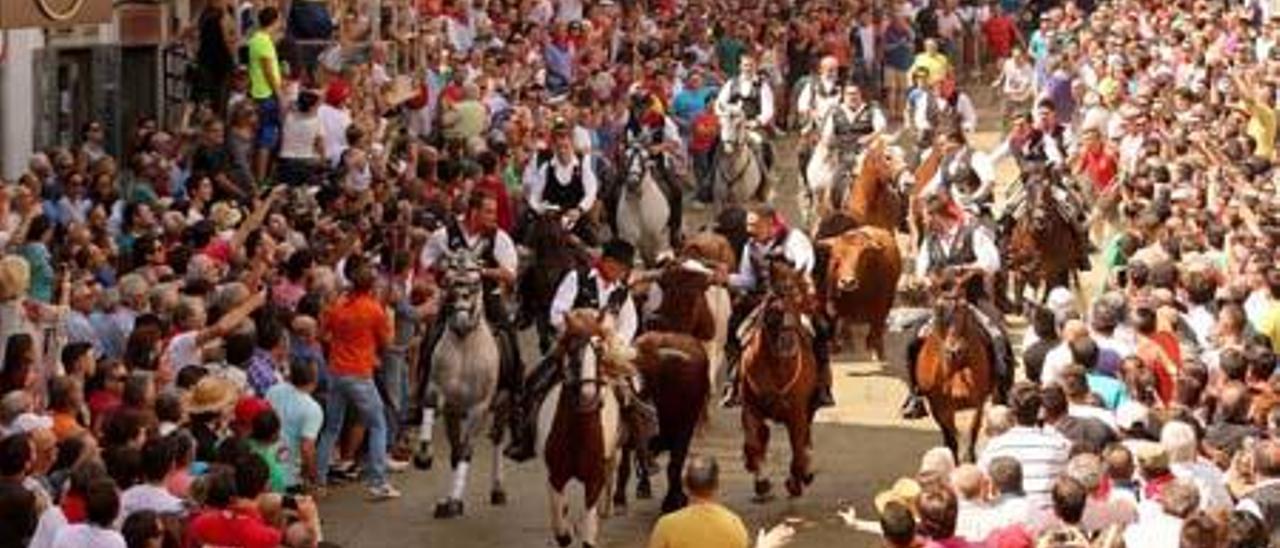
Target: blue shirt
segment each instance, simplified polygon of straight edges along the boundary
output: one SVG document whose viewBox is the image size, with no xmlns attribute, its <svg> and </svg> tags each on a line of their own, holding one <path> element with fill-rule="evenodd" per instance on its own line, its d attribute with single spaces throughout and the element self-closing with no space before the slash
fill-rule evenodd
<svg viewBox="0 0 1280 548">
<path fill-rule="evenodd" d="M 42 242 L 32 242 L 23 246 L 22 255 L 30 267 L 30 282 L 29 293 L 31 297 L 42 302 L 49 303 L 53 300 L 55 278 L 51 255 L 48 249 Z"/>
<path fill-rule="evenodd" d="M 288 450 L 283 463 L 286 473 L 286 485 L 291 486 L 299 484 L 299 477 L 301 473 L 301 444 L 304 440 L 317 441 L 319 432 L 323 423 L 323 412 L 317 401 L 309 394 L 288 383 L 277 383 L 267 391 L 265 398 L 279 417 L 281 425 L 280 439 Z"/>
<path fill-rule="evenodd" d="M 318 345 L 311 346 L 303 342 L 295 342 L 291 345 L 290 352 L 290 360 L 310 361 L 316 365 L 317 377 L 317 392 L 322 392 L 327 391 L 330 381 L 330 374 L 328 370 L 327 363 L 322 349 Z"/>
<path fill-rule="evenodd" d="M 553 87 L 553 77 L 561 81 L 557 82 L 566 86 L 573 81 L 573 70 L 572 53 L 570 48 L 562 48 L 553 43 L 549 43 L 543 50 L 543 54 L 548 76 L 548 87 Z"/>
<path fill-rule="evenodd" d="M 714 96 L 717 90 L 710 86 L 704 85 L 697 89 L 685 89 L 676 95 L 672 103 L 672 115 L 686 125 L 691 124 L 694 118 L 705 110 L 709 98 Z"/>
<path fill-rule="evenodd" d="M 279 382 L 274 361 L 268 352 L 262 349 L 255 349 L 254 353 L 246 370 L 249 383 L 257 395 L 265 395 L 270 388 Z"/>
<path fill-rule="evenodd" d="M 1109 410 L 1113 410 L 1117 409 L 1119 405 L 1129 400 L 1126 387 L 1124 383 L 1118 380 L 1105 375 L 1094 373 L 1088 373 L 1086 379 L 1090 392 L 1098 395 L 1101 400 L 1104 407 Z"/>
<path fill-rule="evenodd" d="M 914 62 L 914 37 L 912 31 L 908 28 L 904 28 L 898 25 L 892 25 L 887 28 L 883 37 L 885 62 L 887 66 L 899 71 L 908 71 Z"/>
</svg>

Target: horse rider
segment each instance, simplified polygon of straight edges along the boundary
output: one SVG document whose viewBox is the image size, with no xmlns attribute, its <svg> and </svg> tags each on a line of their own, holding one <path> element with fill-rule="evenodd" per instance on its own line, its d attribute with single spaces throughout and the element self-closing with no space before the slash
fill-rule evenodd
<svg viewBox="0 0 1280 548">
<path fill-rule="evenodd" d="M 627 150 L 636 147 L 643 151 L 647 160 L 656 168 L 655 179 L 667 200 L 669 209 L 668 227 L 672 246 L 676 248 L 682 229 L 682 186 L 676 174 L 675 160 L 684 148 L 677 124 L 666 113 L 660 98 L 640 87 L 631 92 L 631 102 L 624 128 L 624 135 Z M 616 207 L 616 202 L 610 205 L 611 213 Z M 620 165 L 624 172 L 626 166 Z"/>
<path fill-rule="evenodd" d="M 1085 201 L 1071 185 L 1066 183 L 1064 179 L 1067 174 L 1071 136 L 1066 126 L 1058 122 L 1055 106 L 1052 101 L 1045 99 L 1036 104 L 1037 119 L 1022 139 L 1016 143 L 1017 147 L 1011 154 L 1018 159 L 1021 173 L 1020 183 L 1008 200 L 999 224 L 1005 230 L 1011 229 L 1011 223 L 1022 214 L 1026 200 L 1026 183 L 1030 178 L 1049 182 L 1054 198 L 1062 209 L 1061 213 L 1070 226 L 1076 241 L 1086 243 L 1083 259 L 1085 268 L 1088 260 L 1087 211 Z"/>
<path fill-rule="evenodd" d="M 501 363 L 500 374 L 500 386 L 509 390 L 513 398 L 519 399 L 523 391 L 523 370 L 515 331 L 506 297 L 514 287 L 518 270 L 518 254 L 513 239 L 497 225 L 498 197 L 484 192 L 475 192 L 468 200 L 466 212 L 461 220 L 453 219 L 431 234 L 421 252 L 419 263 L 425 272 L 431 272 L 438 281 L 447 280 L 446 265 L 441 263 L 452 253 L 468 253 L 480 260 L 484 313 L 499 343 Z M 425 342 L 423 383 L 430 378 L 431 354 L 444 332 L 450 310 L 442 310 Z M 514 421 L 510 424 L 513 437 L 522 434 Z"/>
<path fill-rule="evenodd" d="M 772 148 L 767 139 L 774 115 L 774 99 L 772 89 L 764 75 L 759 72 L 756 58 L 748 52 L 741 57 L 739 74 L 727 81 L 718 94 L 715 106 L 715 113 L 721 118 L 722 138 L 729 125 L 727 118 L 734 114 L 741 114 L 745 119 L 750 145 L 766 174 L 771 173 L 774 159 Z"/>
<path fill-rule="evenodd" d="M 1001 258 L 992 234 L 954 202 L 944 187 L 925 196 L 925 207 L 927 232 L 924 242 L 915 258 L 914 283 L 919 283 L 949 271 L 961 275 L 973 275 L 981 278 L 981 283 L 970 284 L 966 289 L 966 297 L 980 323 L 991 338 L 997 387 L 1007 386 L 1012 373 L 1011 350 L 1003 327 L 1002 316 L 994 305 L 992 288 L 994 277 L 1001 269 Z M 909 395 L 902 407 L 903 418 L 911 419 L 925 417 L 926 411 L 917 390 L 916 361 L 930 327 L 930 317 L 926 317 L 907 349 L 907 366 L 909 385 Z M 998 391 L 997 400 L 1001 399 L 1002 391 Z"/>
<path fill-rule="evenodd" d="M 565 274 L 558 286 L 549 313 L 550 324 L 563 335 L 566 314 L 572 310 L 585 309 L 596 310 L 604 317 L 613 318 L 611 335 L 624 344 L 631 345 L 638 330 L 638 315 L 628 284 L 631 269 L 635 259 L 635 249 L 630 243 L 615 239 L 604 244 L 601 257 L 593 267 L 571 270 Z M 534 456 L 537 406 L 553 385 L 562 378 L 563 361 L 569 359 L 559 347 L 541 361 L 528 377 L 525 398 L 518 403 L 515 421 L 520 421 L 523 432 L 505 452 L 507 457 L 517 461 L 524 461 Z M 624 384 L 623 418 L 636 442 L 637 456 L 648 470 L 655 470 L 647 444 L 656 432 L 656 410 L 638 397 L 637 377 Z"/>
<path fill-rule="evenodd" d="M 842 86 L 842 101 L 830 110 L 823 121 L 820 132 L 820 145 L 833 152 L 837 163 L 835 186 L 842 191 L 836 195 L 842 196 L 848 182 L 847 174 L 855 167 L 858 158 L 872 135 L 883 132 L 887 126 L 886 118 L 877 105 L 864 101 L 860 87 L 852 82 Z"/>
<path fill-rule="evenodd" d="M 740 366 L 738 362 L 743 342 L 740 335 L 763 300 L 764 295 L 770 286 L 770 261 L 782 260 L 810 280 L 815 261 L 814 246 L 803 231 L 788 227 L 770 206 L 760 206 L 749 213 L 747 220 L 750 238 L 744 247 L 738 271 L 733 274 L 723 270 L 717 272 L 716 281 L 743 295 L 735 305 L 729 328 L 730 379 L 723 405 L 733 406 L 738 404 Z M 834 405 L 831 389 L 829 345 L 831 337 L 830 323 L 821 311 L 807 319 L 813 331 L 813 349 L 819 372 L 820 385 L 813 403 L 816 407 L 828 407 Z M 808 290 L 814 289 L 810 282 Z"/>
<path fill-rule="evenodd" d="M 932 180 L 923 182 L 926 186 L 920 194 L 924 195 L 944 189 L 965 211 L 976 216 L 985 223 L 990 223 L 993 218 L 991 212 L 995 174 L 994 166 L 985 155 L 975 150 L 968 142 L 968 135 L 962 128 L 952 127 L 949 131 L 939 137 L 942 141 L 940 145 L 944 155 L 942 161 Z"/>
<path fill-rule="evenodd" d="M 949 75 L 934 82 L 921 100 L 923 104 L 917 106 L 913 112 L 915 119 L 912 123 L 918 132 L 918 150 L 922 151 L 936 142 L 938 134 L 949 134 L 952 128 L 960 128 L 967 134 L 973 133 L 977 126 L 977 114 L 972 102 L 967 94 L 958 88 L 952 76 Z"/>
<path fill-rule="evenodd" d="M 809 77 L 798 96 L 796 112 L 799 118 L 801 139 L 800 156 L 800 166 L 807 166 L 814 151 L 814 147 L 821 135 L 821 130 L 829 112 L 840 104 L 841 90 L 839 79 L 840 66 L 836 57 L 827 55 L 819 62 L 817 74 Z M 800 173 L 805 174 L 803 168 Z"/>
<path fill-rule="evenodd" d="M 525 178 L 527 202 L 531 212 L 541 215 L 556 212 L 562 214 L 567 226 L 576 237 L 589 247 L 597 242 L 594 224 L 588 216 L 596 202 L 599 186 L 591 161 L 575 150 L 572 128 L 564 118 L 558 117 L 552 123 L 553 150 L 550 159 L 531 158 Z"/>
</svg>

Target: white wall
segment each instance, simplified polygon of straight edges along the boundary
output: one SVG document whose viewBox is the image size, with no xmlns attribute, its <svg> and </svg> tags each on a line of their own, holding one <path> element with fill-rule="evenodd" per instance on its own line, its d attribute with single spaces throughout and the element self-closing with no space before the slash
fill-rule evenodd
<svg viewBox="0 0 1280 548">
<path fill-rule="evenodd" d="M 21 175 L 34 148 L 36 100 L 35 95 L 33 52 L 43 47 L 44 43 L 43 31 L 36 29 L 4 30 L 5 58 L 0 67 L 0 169 L 0 175 L 11 180 Z"/>
</svg>

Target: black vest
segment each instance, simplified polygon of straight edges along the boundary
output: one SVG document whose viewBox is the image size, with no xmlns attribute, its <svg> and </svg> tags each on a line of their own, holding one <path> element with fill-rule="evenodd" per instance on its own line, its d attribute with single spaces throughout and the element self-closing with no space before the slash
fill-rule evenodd
<svg viewBox="0 0 1280 548">
<path fill-rule="evenodd" d="M 762 83 L 758 80 L 751 85 L 744 94 L 741 88 L 740 81 L 736 77 L 730 84 L 732 87 L 729 103 L 735 105 L 740 105 L 744 113 L 748 119 L 755 119 L 761 112 L 762 108 L 761 87 Z"/>
<path fill-rule="evenodd" d="M 486 316 L 493 325 L 501 327 L 506 324 L 506 315 L 502 301 L 501 287 L 496 281 L 485 278 L 482 282 L 483 300 Z M 450 251 L 456 251 L 476 249 L 470 246 L 459 223 L 455 221 L 446 225 L 447 246 Z M 499 267 L 494 251 L 495 241 L 494 236 L 481 236 L 481 252 L 479 257 L 482 267 L 491 269 Z"/>
<path fill-rule="evenodd" d="M 870 104 L 864 106 L 855 114 L 849 115 L 843 105 L 836 107 L 833 113 L 833 128 L 837 141 L 842 148 L 858 144 L 858 140 L 873 133 L 875 129 L 873 115 L 874 109 Z"/>
<path fill-rule="evenodd" d="M 626 285 L 622 285 L 611 293 L 610 298 L 607 302 L 601 304 L 598 286 L 596 282 L 591 276 L 591 271 L 587 268 L 580 268 L 576 270 L 578 288 L 576 297 L 571 309 L 590 309 L 599 310 L 608 314 L 615 314 L 621 309 L 629 295 L 629 291 Z"/>
<path fill-rule="evenodd" d="M 1060 150 L 1064 144 L 1063 139 L 1065 132 L 1065 128 L 1060 124 L 1055 126 L 1047 132 L 1037 128 L 1032 131 L 1024 147 L 1024 153 L 1021 158 L 1025 162 L 1041 163 L 1049 161 L 1049 156 L 1046 149 L 1047 145 L 1045 141 L 1046 136 L 1051 136 L 1055 141 Z"/>
<path fill-rule="evenodd" d="M 927 246 L 930 262 L 928 273 L 933 274 L 950 267 L 974 263 L 977 259 L 973 244 L 973 233 L 977 226 L 975 223 L 966 222 L 957 235 L 956 245 L 947 253 L 943 250 L 939 235 L 935 234 L 930 236 Z"/>
<path fill-rule="evenodd" d="M 565 210 L 578 207 L 585 195 L 585 189 L 582 178 L 583 158 L 579 157 L 568 181 L 563 181 L 558 178 L 554 159 L 545 166 L 546 172 L 546 181 L 543 190 L 543 201 Z"/>
</svg>

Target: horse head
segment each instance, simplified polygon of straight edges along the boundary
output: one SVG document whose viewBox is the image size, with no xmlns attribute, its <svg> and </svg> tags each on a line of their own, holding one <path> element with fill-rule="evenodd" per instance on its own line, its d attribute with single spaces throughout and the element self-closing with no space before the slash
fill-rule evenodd
<svg viewBox="0 0 1280 548">
<path fill-rule="evenodd" d="M 1050 228 L 1056 208 L 1055 201 L 1052 191 L 1053 182 L 1049 174 L 1045 171 L 1038 171 L 1030 175 L 1025 183 L 1027 195 L 1027 210 L 1029 214 L 1030 226 L 1034 233 L 1039 234 L 1045 232 Z"/>
<path fill-rule="evenodd" d="M 770 264 L 770 286 L 763 301 L 762 320 L 766 345 L 776 357 L 793 358 L 801 351 L 804 326 L 803 317 L 807 295 L 803 274 L 791 267 L 785 260 L 775 259 Z"/>
<path fill-rule="evenodd" d="M 635 350 L 613 334 L 612 318 L 590 309 L 577 309 L 566 312 L 564 327 L 559 346 L 566 360 L 565 385 L 579 410 L 594 410 L 601 402 L 605 387 L 615 380 L 633 373 L 631 364 L 635 358 Z"/>
<path fill-rule="evenodd" d="M 638 143 L 632 143 L 627 146 L 624 153 L 624 160 L 625 170 L 623 174 L 623 187 L 630 196 L 637 196 L 642 192 L 644 179 L 650 175 L 650 160 L 648 152 Z"/>
<path fill-rule="evenodd" d="M 745 126 L 747 119 L 745 113 L 741 108 L 730 108 L 722 115 L 721 119 L 722 129 L 721 136 L 722 145 L 726 151 L 732 151 L 745 144 L 747 133 Z"/>
<path fill-rule="evenodd" d="M 973 337 L 976 318 L 974 316 L 965 294 L 965 281 L 959 277 L 948 274 L 937 284 L 933 307 L 933 328 L 937 334 L 941 336 L 944 358 L 949 365 L 959 362 L 968 345 L 976 341 L 968 340 Z"/>
<path fill-rule="evenodd" d="M 480 262 L 471 252 L 460 251 L 450 254 L 446 259 L 446 269 L 445 278 L 447 308 L 449 312 L 447 323 L 449 329 L 459 336 L 466 335 L 476 328 L 484 318 L 483 291 Z"/>
</svg>

